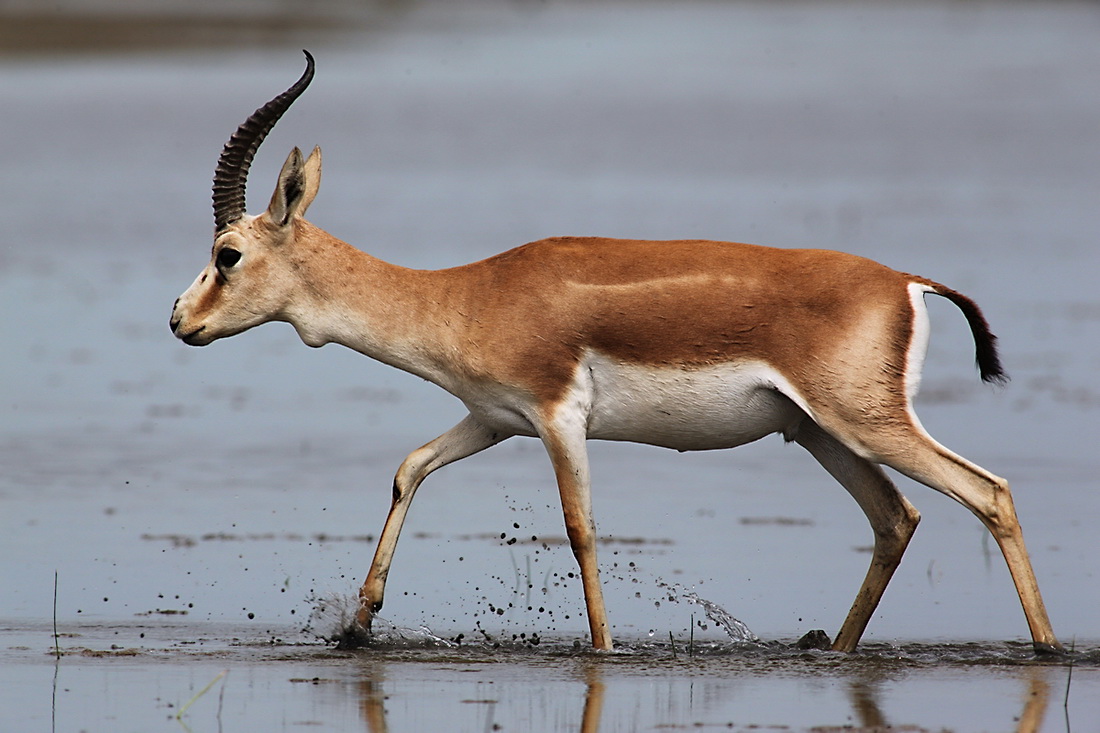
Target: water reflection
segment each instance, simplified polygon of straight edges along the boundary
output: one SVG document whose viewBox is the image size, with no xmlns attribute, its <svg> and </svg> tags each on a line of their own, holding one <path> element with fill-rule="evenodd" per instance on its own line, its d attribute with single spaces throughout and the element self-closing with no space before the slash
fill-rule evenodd
<svg viewBox="0 0 1100 733">
<path fill-rule="evenodd" d="M 384 687 L 385 679 L 385 665 L 369 665 L 364 678 L 360 681 L 359 686 L 361 696 L 360 705 L 361 716 L 366 724 L 366 730 L 370 733 L 387 733 L 388 729 L 386 716 Z"/>
<path fill-rule="evenodd" d="M 596 733 L 599 729 L 606 688 L 603 678 L 603 670 L 598 660 L 587 660 L 583 665 L 583 671 L 585 682 L 585 696 L 583 712 L 580 727 L 581 733 Z"/>
<path fill-rule="evenodd" d="M 392 688 L 402 685 L 402 676 L 387 677 L 387 663 L 372 663 L 367 664 L 363 677 L 358 684 L 360 714 L 368 733 L 388 733 L 389 729 L 386 701 L 388 697 L 386 691 L 387 685 Z M 599 730 L 607 685 L 604 680 L 603 659 L 586 659 L 581 662 L 579 676 L 584 682 L 583 708 L 577 729 L 582 733 L 597 733 Z M 485 726 L 486 731 L 498 729 L 494 724 L 496 701 L 486 701 L 488 708 Z"/>
<path fill-rule="evenodd" d="M 889 725 L 880 707 L 879 702 L 881 679 L 875 680 L 861 679 L 857 678 L 850 681 L 848 685 L 848 697 L 856 718 L 861 726 L 865 728 L 883 728 Z"/>
<path fill-rule="evenodd" d="M 892 675 L 875 668 L 870 668 L 865 672 L 861 672 L 848 681 L 847 694 L 854 716 L 861 728 L 878 730 L 912 723 L 912 721 L 890 721 L 880 705 L 884 686 Z M 1019 680 L 1026 685 L 1023 694 L 1023 711 L 1014 719 L 1018 719 L 1017 733 L 1035 733 L 1042 729 L 1052 687 L 1046 678 L 1051 672 L 1050 668 L 1029 667 Z"/>
<path fill-rule="evenodd" d="M 788 704 L 792 690 L 780 690 L 775 673 L 787 670 L 789 660 L 776 659 L 773 670 L 757 670 L 731 674 L 728 667 L 717 670 L 701 665 L 692 673 L 679 663 L 669 668 L 656 660 L 625 661 L 614 657 L 588 656 L 566 660 L 564 670 L 542 658 L 532 665 L 500 663 L 491 665 L 496 672 L 492 699 L 445 699 L 449 691 L 460 697 L 461 679 L 442 680 L 436 689 L 444 694 L 424 694 L 424 673 L 430 668 L 419 662 L 367 660 L 358 686 L 360 716 L 368 733 L 387 733 L 391 727 L 386 700 L 412 699 L 412 709 L 422 712 L 430 705 L 437 715 L 456 723 L 462 717 L 454 703 L 485 703 L 484 730 L 509 729 L 525 717 L 516 701 L 532 699 L 532 691 L 543 688 L 548 717 L 559 724 L 554 728 L 596 733 L 605 725 L 609 731 L 635 722 L 655 702 L 661 708 L 658 723 L 675 726 L 724 725 L 765 725 L 777 708 Z M 850 675 L 839 679 L 819 669 L 802 669 L 788 682 L 800 686 L 808 682 L 844 693 L 850 712 L 843 721 L 829 721 L 828 705 L 806 704 L 807 716 L 820 715 L 803 723 L 808 727 L 841 723 L 864 731 L 928 724 L 927 715 L 911 720 L 912 712 L 890 714 L 890 707 L 903 708 L 924 680 L 919 676 L 871 661 Z M 1019 686 L 1020 711 L 987 709 L 988 719 L 1016 719 L 1016 733 L 1036 733 L 1042 730 L 1052 690 L 1052 674 L 1060 674 L 1060 667 L 1028 666 L 1011 682 Z M 654 698 L 654 682 L 666 688 L 667 705 Z M 698 695 L 695 686 L 702 681 L 714 694 Z M 397 729 L 407 729 L 412 722 L 398 714 Z M 453 673 L 470 672 L 451 659 Z M 761 683 L 771 690 L 759 696 L 755 686 Z M 826 688 L 824 698 L 834 697 Z M 584 683 L 579 690 L 573 681 Z"/>
<path fill-rule="evenodd" d="M 1045 678 L 1047 671 L 1039 668 L 1030 668 L 1028 676 L 1028 688 L 1025 698 L 1024 708 L 1019 717 L 1019 723 L 1017 727 L 1017 733 L 1034 733 L 1040 730 L 1045 716 L 1051 691 L 1051 687 Z M 1066 729 L 1069 730 L 1068 717 Z"/>
</svg>

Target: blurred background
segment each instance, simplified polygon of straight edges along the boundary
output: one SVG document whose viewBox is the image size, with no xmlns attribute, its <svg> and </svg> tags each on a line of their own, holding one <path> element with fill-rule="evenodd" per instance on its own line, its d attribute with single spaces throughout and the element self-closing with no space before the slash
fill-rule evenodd
<svg viewBox="0 0 1100 733">
<path fill-rule="evenodd" d="M 40 54 L 163 51 L 218 46 L 229 44 L 239 47 L 284 42 L 311 34 L 320 41 L 343 32 L 360 32 L 398 13 L 406 12 L 418 3 L 405 0 L 215 0 L 178 1 L 162 0 L 65 0 L 42 2 L 35 0 L 5 0 L 0 9 L 4 22 L 0 32 L 0 43 L 7 52 Z"/>
<path fill-rule="evenodd" d="M 1087 2 L 308 2 L 55 2 L 0 0 L 0 314 L 0 618 L 48 619 L 56 570 L 62 619 L 125 620 L 147 614 L 299 625 L 319 595 L 351 593 L 365 573 L 389 503 L 391 475 L 406 454 L 461 419 L 462 405 L 436 388 L 339 348 L 305 349 L 288 326 L 271 325 L 200 350 L 183 347 L 167 330 L 171 304 L 205 264 L 211 242 L 210 179 L 221 145 L 246 115 L 299 77 L 306 47 L 317 57 L 317 78 L 261 149 L 250 177 L 250 211 L 261 210 L 289 148 L 323 146 L 326 174 L 309 220 L 374 255 L 410 267 L 447 267 L 558 234 L 737 240 L 779 246 L 843 249 L 940 281 L 977 299 L 992 323 L 1014 382 L 1002 391 L 979 384 L 966 323 L 951 305 L 932 301 L 933 337 L 918 411 L 939 441 L 1010 480 L 1052 619 L 1062 638 L 1096 638 L 1100 559 L 1095 536 L 1100 306 L 1097 294 L 1100 172 L 1100 7 Z M 869 562 L 870 530 L 855 504 L 806 454 L 774 437 L 736 451 L 690 455 L 631 445 L 592 444 L 595 509 L 610 612 L 616 635 L 680 632 L 703 615 L 663 586 L 695 589 L 768 638 L 793 638 L 813 627 L 836 632 Z M 515 439 L 433 476 L 418 495 L 390 579 L 386 618 L 447 633 L 582 633 L 585 626 L 548 461 L 536 441 Z M 868 633 L 868 639 L 1023 639 L 1027 630 L 1004 565 L 979 523 L 961 507 L 921 486 L 898 482 L 926 517 Z M 528 584 L 545 610 L 528 612 Z"/>
</svg>

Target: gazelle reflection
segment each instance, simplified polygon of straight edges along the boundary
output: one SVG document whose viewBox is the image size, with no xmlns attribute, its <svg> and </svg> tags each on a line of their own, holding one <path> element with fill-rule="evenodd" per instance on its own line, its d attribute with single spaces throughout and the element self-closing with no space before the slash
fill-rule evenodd
<svg viewBox="0 0 1100 733">
<path fill-rule="evenodd" d="M 629 684 L 615 685 L 615 678 L 610 683 L 604 678 L 613 668 L 607 668 L 609 660 L 599 657 L 577 659 L 578 665 L 572 676 L 583 683 L 583 703 L 581 715 L 574 729 L 584 733 L 598 733 L 606 702 L 615 702 L 618 691 L 620 706 L 638 710 L 638 700 L 627 699 L 641 694 L 638 687 Z M 898 726 L 914 725 L 922 721 L 892 720 L 882 705 L 884 683 L 898 680 L 880 669 L 870 667 L 848 678 L 845 690 L 851 707 L 852 717 L 860 729 L 875 730 Z M 386 702 L 388 696 L 402 696 L 401 679 L 387 680 L 385 661 L 369 660 L 364 666 L 363 676 L 358 684 L 360 713 L 367 733 L 388 733 Z M 1057 667 L 1027 667 L 1020 676 L 1022 708 L 1017 717 L 1016 733 L 1036 733 L 1042 729 L 1051 693 L 1051 683 L 1047 680 Z M 485 730 L 515 729 L 518 721 L 500 717 L 509 707 L 494 702 L 486 710 Z M 690 711 L 696 717 L 717 711 L 708 709 L 718 700 L 710 697 L 710 703 L 702 706 L 705 710 L 693 705 Z M 497 691 L 503 694 L 525 694 L 520 686 L 501 686 Z M 431 705 L 461 704 L 462 700 L 447 700 L 437 695 Z M 533 667 L 530 676 L 537 678 L 543 670 Z M 665 720 L 665 724 L 692 722 Z M 561 689 L 573 689 L 573 684 L 566 684 Z M 523 724 L 532 725 L 538 721 L 526 720 Z M 705 667 L 700 667 L 699 674 L 706 675 Z M 528 682 L 521 687 L 530 690 Z M 626 684 L 629 678 L 619 677 Z M 459 718 L 456 709 L 453 719 Z M 485 665 L 487 672 L 492 665 Z"/>
</svg>

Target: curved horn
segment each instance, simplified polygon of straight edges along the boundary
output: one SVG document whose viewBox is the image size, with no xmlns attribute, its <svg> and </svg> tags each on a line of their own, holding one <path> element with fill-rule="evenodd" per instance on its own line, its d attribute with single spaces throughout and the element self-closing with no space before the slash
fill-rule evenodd
<svg viewBox="0 0 1100 733">
<path fill-rule="evenodd" d="M 261 143 L 276 123 L 303 91 L 308 87 L 314 75 L 314 59 L 308 51 L 304 51 L 307 65 L 303 74 L 291 87 L 254 112 L 234 133 L 224 147 L 217 164 L 213 187 L 213 203 L 216 231 L 220 231 L 241 218 L 245 212 L 245 196 L 247 176 L 252 161 Z"/>
</svg>

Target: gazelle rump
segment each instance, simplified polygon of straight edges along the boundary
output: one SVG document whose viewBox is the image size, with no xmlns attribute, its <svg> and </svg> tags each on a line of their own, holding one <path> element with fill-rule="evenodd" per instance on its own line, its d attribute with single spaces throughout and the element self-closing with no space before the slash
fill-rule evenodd
<svg viewBox="0 0 1100 733">
<path fill-rule="evenodd" d="M 997 540 L 1010 570 L 1037 650 L 1060 650 L 1043 604 L 1006 481 L 949 451 L 926 434 L 912 408 L 928 337 L 927 293 L 946 297 L 961 309 L 973 332 L 982 379 L 1004 380 L 993 336 L 974 301 L 942 285 L 856 256 L 823 250 L 789 250 L 713 241 L 649 241 L 564 237 L 534 242 L 470 265 L 435 271 L 412 270 L 384 262 L 329 235 L 303 218 L 318 189 L 322 164 L 319 148 L 305 158 L 296 147 L 286 159 L 267 210 L 255 217 L 244 214 L 247 169 L 262 139 L 312 79 L 314 64 L 307 52 L 307 70 L 295 85 L 255 112 L 226 144 L 215 175 L 215 235 L 211 261 L 173 307 L 171 329 L 185 343 L 202 346 L 268 321 L 288 321 L 310 347 L 335 342 L 436 383 L 462 401 L 470 412 L 460 423 L 406 457 L 395 475 L 392 505 L 361 593 L 358 621 L 365 630 L 382 605 L 385 583 L 406 512 L 422 480 L 439 468 L 517 435 L 538 437 L 548 452 L 560 494 L 571 548 L 579 563 L 593 647 L 609 650 L 612 644 L 599 580 L 586 439 L 626 440 L 688 451 L 735 447 L 776 432 L 806 448 L 855 499 L 871 523 L 875 541 L 870 568 L 832 647 L 847 652 L 856 647 L 919 521 L 919 514 L 882 471 L 882 464 L 952 497 L 976 514 Z"/>
</svg>

